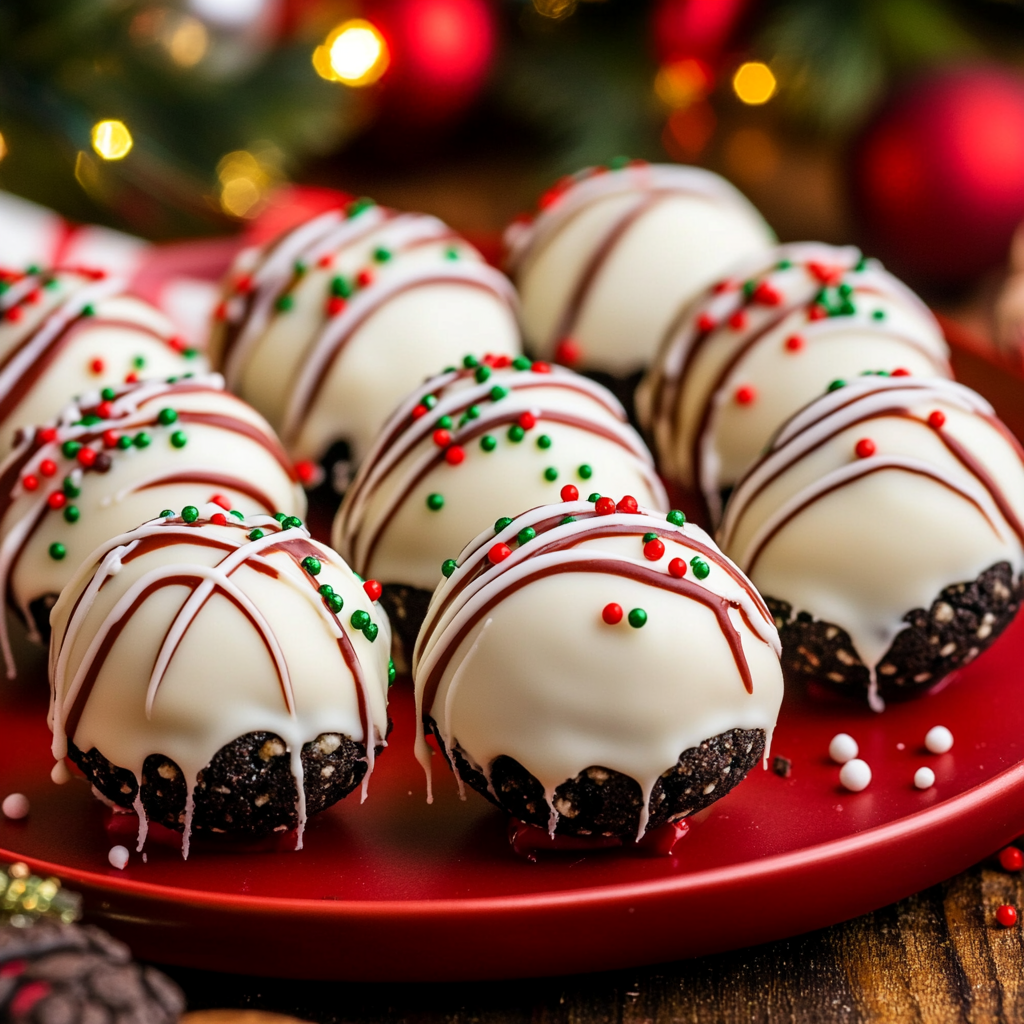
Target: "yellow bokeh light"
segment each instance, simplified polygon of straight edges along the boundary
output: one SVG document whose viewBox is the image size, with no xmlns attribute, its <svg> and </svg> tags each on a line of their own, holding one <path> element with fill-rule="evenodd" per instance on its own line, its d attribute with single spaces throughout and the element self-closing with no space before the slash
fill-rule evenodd
<svg viewBox="0 0 1024 1024">
<path fill-rule="evenodd" d="M 732 82 L 733 88 L 738 98 L 744 103 L 750 105 L 760 105 L 766 103 L 774 94 L 777 87 L 777 80 L 769 67 L 761 62 L 746 62 L 739 67 L 735 73 Z"/>
<path fill-rule="evenodd" d="M 712 78 L 709 70 L 703 62 L 690 58 L 686 58 L 664 65 L 659 70 L 655 79 L 654 87 L 656 95 L 667 106 L 674 109 L 681 109 L 704 97 L 712 86 Z"/>
<path fill-rule="evenodd" d="M 263 208 L 266 195 L 276 179 L 272 168 L 262 162 L 251 152 L 243 150 L 227 153 L 217 164 L 217 172 L 221 185 L 219 198 L 222 209 L 231 216 L 242 218 L 254 218 Z"/>
<path fill-rule="evenodd" d="M 6 142 L 2 134 L 0 134 L 0 161 L 2 161 L 7 154 L 8 150 Z"/>
<path fill-rule="evenodd" d="M 121 120 L 103 120 L 93 126 L 91 136 L 93 148 L 98 155 L 106 160 L 119 160 L 125 157 L 133 147 L 133 139 L 127 127 Z"/>
<path fill-rule="evenodd" d="M 170 33 L 166 40 L 167 50 L 172 60 L 181 67 L 191 67 L 200 62 L 208 50 L 209 39 L 206 27 L 199 19 L 185 15 Z"/>
<path fill-rule="evenodd" d="M 354 19 L 344 23 L 333 30 L 322 45 L 316 48 L 313 55 L 313 66 L 321 77 L 355 87 L 367 86 L 379 80 L 389 65 L 390 59 L 386 42 L 377 28 L 369 22 L 362 19 Z"/>
</svg>

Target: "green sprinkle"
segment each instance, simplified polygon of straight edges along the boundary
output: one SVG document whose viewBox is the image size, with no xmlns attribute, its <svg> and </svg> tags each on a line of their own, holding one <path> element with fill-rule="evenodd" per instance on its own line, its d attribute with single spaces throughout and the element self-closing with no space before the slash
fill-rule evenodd
<svg viewBox="0 0 1024 1024">
<path fill-rule="evenodd" d="M 710 568 L 707 562 L 702 559 L 698 556 L 694 556 L 690 561 L 690 565 L 696 578 L 703 581 L 710 573 Z"/>
<path fill-rule="evenodd" d="M 753 293 L 756 287 L 756 282 L 753 280 L 749 280 L 744 283 L 742 288 L 745 298 L 749 299 Z"/>
<path fill-rule="evenodd" d="M 641 608 L 633 608 L 628 614 L 628 621 L 631 627 L 637 629 L 641 628 L 646 624 L 648 617 L 646 611 Z"/>
<path fill-rule="evenodd" d="M 352 627 L 357 630 L 363 630 L 371 621 L 370 615 L 365 611 L 360 609 L 352 613 L 350 620 Z"/>
<path fill-rule="evenodd" d="M 856 313 L 856 308 L 854 304 L 848 300 L 846 300 L 834 311 L 834 315 L 842 315 L 851 316 Z"/>
<path fill-rule="evenodd" d="M 450 415 L 444 415 L 436 421 L 436 428 L 449 429 L 452 425 L 452 421 Z"/>
<path fill-rule="evenodd" d="M 388 680 L 389 686 L 393 684 L 395 680 L 396 676 L 396 670 L 394 664 L 393 659 L 389 659 L 388 672 Z"/>
<path fill-rule="evenodd" d="M 376 640 L 379 630 L 378 625 L 370 621 L 362 630 L 363 634 L 366 638 L 366 639 L 372 643 Z"/>
<path fill-rule="evenodd" d="M 575 516 L 566 516 L 560 521 L 560 525 L 566 525 L 577 521 Z"/>
<path fill-rule="evenodd" d="M 141 449 L 147 447 L 151 442 L 151 438 L 149 434 L 144 431 L 140 431 L 132 440 L 134 446 Z"/>
<path fill-rule="evenodd" d="M 160 514 L 159 518 L 164 518 L 173 517 L 175 514 L 174 510 L 170 509 L 164 509 Z"/>
<path fill-rule="evenodd" d="M 525 436 L 525 430 L 520 424 L 513 424 L 509 429 L 507 433 L 508 439 L 514 443 L 518 443 L 522 441 Z"/>
<path fill-rule="evenodd" d="M 536 443 L 538 448 L 545 450 L 551 448 L 552 442 L 551 437 L 545 434 L 542 434 L 537 437 Z"/>
<path fill-rule="evenodd" d="M 855 265 L 854 270 L 860 272 L 864 271 L 866 269 L 868 262 L 868 257 L 862 256 Z"/>
<path fill-rule="evenodd" d="M 846 381 L 841 379 L 836 379 L 831 382 L 828 386 L 827 391 L 829 393 L 840 389 L 846 385 Z"/>
<path fill-rule="evenodd" d="M 470 420 L 477 419 L 480 415 L 480 408 L 476 405 L 472 405 L 466 409 L 465 417 Z"/>
<path fill-rule="evenodd" d="M 595 503 L 601 498 L 601 494 L 598 492 L 593 492 L 588 496 L 588 501 Z"/>
<path fill-rule="evenodd" d="M 501 386 L 495 386 L 490 391 L 489 396 L 492 401 L 498 401 L 507 396 L 509 390 Z"/>
<path fill-rule="evenodd" d="M 146 364 L 146 360 L 144 356 L 140 355 L 136 355 L 132 360 L 132 364 L 135 369 L 140 370 L 144 368 Z"/>
<path fill-rule="evenodd" d="M 472 369 L 478 366 L 479 364 L 478 360 L 473 355 L 467 355 L 463 357 L 462 363 L 464 368 L 468 369 Z"/>
<path fill-rule="evenodd" d="M 853 293 L 853 289 L 851 285 L 845 282 L 839 284 L 837 291 L 839 295 L 844 298 L 848 298 Z"/>
<path fill-rule="evenodd" d="M 388 249 L 384 247 L 379 247 L 374 250 L 373 257 L 376 262 L 383 263 L 388 262 L 392 257 L 392 252 Z"/>
<path fill-rule="evenodd" d="M 293 265 L 294 273 L 298 276 L 303 276 L 307 270 L 307 266 L 305 262 L 301 260 L 296 260 Z"/>
<path fill-rule="evenodd" d="M 444 497 L 439 493 L 434 492 L 427 496 L 426 503 L 427 507 L 432 511 L 437 511 L 441 510 L 444 504 Z"/>
<path fill-rule="evenodd" d="M 649 532 L 643 535 L 643 543 L 646 544 L 651 541 L 658 539 L 658 534 L 653 532 Z"/>
<path fill-rule="evenodd" d="M 114 388 L 106 387 L 101 392 L 101 398 L 105 401 L 113 401 L 116 397 L 116 392 Z"/>
<path fill-rule="evenodd" d="M 618 170 L 626 167 L 629 163 L 631 158 L 623 155 L 619 155 L 611 158 L 607 163 L 608 168 L 612 170 Z"/>
<path fill-rule="evenodd" d="M 589 480 L 593 474 L 593 468 L 588 464 L 581 464 L 578 468 L 577 472 L 580 479 L 585 480 Z"/>
<path fill-rule="evenodd" d="M 48 553 L 53 560 L 59 561 L 64 559 L 67 553 L 65 545 L 59 542 L 54 542 L 49 546 Z"/>
<path fill-rule="evenodd" d="M 457 568 L 457 562 L 453 559 L 446 559 L 441 566 L 442 575 L 446 578 L 450 578 Z"/>
<path fill-rule="evenodd" d="M 182 509 L 181 518 L 187 523 L 194 523 L 199 517 L 199 511 L 197 507 L 189 505 Z"/>
<path fill-rule="evenodd" d="M 275 512 L 273 518 L 281 524 L 287 518 L 286 514 L 282 512 Z"/>
<path fill-rule="evenodd" d="M 333 296 L 348 299 L 353 293 L 353 286 L 350 280 L 343 276 L 337 275 L 332 278 L 330 286 L 330 291 Z"/>
<path fill-rule="evenodd" d="M 445 252 L 445 258 L 449 260 L 457 260 L 460 258 L 460 254 L 457 248 L 453 247 L 448 247 Z"/>
<path fill-rule="evenodd" d="M 536 530 L 532 527 L 527 526 L 518 532 L 517 539 L 519 545 L 524 545 L 536 537 Z"/>
<path fill-rule="evenodd" d="M 81 490 L 74 480 L 71 476 L 66 476 L 63 481 L 63 493 L 69 498 L 76 498 L 81 495 Z"/>
<path fill-rule="evenodd" d="M 776 265 L 777 269 L 782 270 L 790 269 L 792 266 L 792 262 L 788 259 L 781 259 Z"/>
<path fill-rule="evenodd" d="M 80 511 L 78 507 L 74 505 L 67 505 L 63 511 L 64 519 L 69 523 L 75 523 L 80 517 Z"/>
<path fill-rule="evenodd" d="M 242 521 L 244 521 L 245 517 L 243 513 L 237 510 L 230 510 L 229 514 Z"/>
<path fill-rule="evenodd" d="M 871 313 L 873 320 L 880 321 L 886 318 L 886 314 L 885 310 L 881 309 L 876 309 Z"/>
<path fill-rule="evenodd" d="M 44 282 L 43 287 L 49 290 L 55 289 L 59 287 L 60 283 L 57 278 L 51 278 Z M 6 286 L 5 288 L 1 289 L 0 290 L 6 290 Z"/>
<path fill-rule="evenodd" d="M 84 306 L 80 314 L 85 317 L 91 317 L 95 315 L 95 309 L 94 305 L 90 303 Z"/>
<path fill-rule="evenodd" d="M 344 606 L 344 599 L 333 591 L 324 595 L 324 599 L 327 606 L 332 613 L 336 614 L 340 613 Z"/>
<path fill-rule="evenodd" d="M 681 510 L 673 509 L 667 514 L 666 519 L 670 524 L 677 526 L 683 526 L 686 522 L 686 516 Z"/>
<path fill-rule="evenodd" d="M 486 452 L 491 452 L 497 447 L 497 440 L 491 435 L 485 435 L 481 437 L 480 444 L 481 449 Z"/>
<path fill-rule="evenodd" d="M 258 528 L 254 528 L 248 535 L 248 539 L 251 541 L 256 541 L 264 537 L 264 531 Z"/>
<path fill-rule="evenodd" d="M 362 197 L 351 202 L 348 206 L 346 211 L 349 218 L 354 218 L 366 210 L 376 206 L 374 200 L 366 197 Z"/>
<path fill-rule="evenodd" d="M 558 470 L 554 467 L 547 467 L 544 471 L 544 478 L 549 482 L 554 482 L 558 477 Z"/>
<path fill-rule="evenodd" d="M 302 567 L 310 574 L 314 576 L 318 575 L 321 571 L 322 567 L 320 560 L 313 556 L 306 556 L 301 563 Z"/>
<path fill-rule="evenodd" d="M 168 408 L 164 408 L 159 411 L 157 418 L 160 424 L 166 426 L 170 425 L 177 421 L 178 415 L 174 409 Z"/>
<path fill-rule="evenodd" d="M 332 593 L 334 593 L 333 586 L 329 584 L 324 584 L 318 587 L 318 591 L 322 596 L 326 596 Z"/>
<path fill-rule="evenodd" d="M 184 447 L 187 443 L 187 436 L 184 431 L 178 430 L 173 432 L 170 438 L 172 446 L 179 449 Z"/>
<path fill-rule="evenodd" d="M 514 521 L 511 517 L 502 517 L 494 522 L 494 530 L 495 534 L 499 534 Z"/>
<path fill-rule="evenodd" d="M 491 368 L 486 365 L 478 365 L 475 370 L 474 376 L 477 383 L 484 383 L 491 377 L 492 373 Z"/>
<path fill-rule="evenodd" d="M 85 414 L 80 421 L 80 425 L 87 426 L 91 426 L 101 421 L 101 417 L 95 414 Z"/>
<path fill-rule="evenodd" d="M 65 457 L 69 459 L 75 458 L 77 454 L 82 447 L 82 443 L 72 440 L 63 442 L 62 447 L 62 452 Z"/>
<path fill-rule="evenodd" d="M 519 371 L 525 371 L 531 369 L 532 363 L 530 359 L 524 356 L 519 356 L 512 360 L 512 367 Z"/>
<path fill-rule="evenodd" d="M 288 529 L 298 528 L 302 527 L 302 520 L 294 516 L 290 516 L 280 521 L 283 529 Z"/>
<path fill-rule="evenodd" d="M 436 396 L 432 394 L 428 394 L 422 398 L 421 402 L 428 410 L 433 409 L 436 405 L 438 400 Z"/>
<path fill-rule="evenodd" d="M 286 312 L 291 310 L 294 306 L 294 297 L 288 293 L 279 297 L 275 302 L 275 308 L 280 312 Z"/>
</svg>

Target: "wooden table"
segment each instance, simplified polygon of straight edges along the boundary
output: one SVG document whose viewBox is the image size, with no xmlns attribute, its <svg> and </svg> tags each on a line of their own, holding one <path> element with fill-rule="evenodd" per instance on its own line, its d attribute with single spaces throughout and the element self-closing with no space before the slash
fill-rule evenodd
<svg viewBox="0 0 1024 1024">
<path fill-rule="evenodd" d="M 992 860 L 908 899 L 845 924 L 770 945 L 694 960 L 603 974 L 503 982 L 426 985 L 313 983 L 246 978 L 179 969 L 167 971 L 185 988 L 191 1010 L 228 1007 L 274 1011 L 325 1024 L 409 1021 L 418 1024 L 519 1024 L 598 1024 L 666 1024 L 685 1021 L 998 1022 L 1024 1021 L 1024 941 L 1020 925 L 1005 930 L 995 922 L 995 909 L 1004 902 L 1024 907 L 1024 877 L 1005 872 Z"/>
</svg>

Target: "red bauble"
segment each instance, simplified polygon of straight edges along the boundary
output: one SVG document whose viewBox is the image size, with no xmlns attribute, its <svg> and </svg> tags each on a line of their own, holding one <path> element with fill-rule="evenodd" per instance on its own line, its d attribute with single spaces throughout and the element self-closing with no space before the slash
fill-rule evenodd
<svg viewBox="0 0 1024 1024">
<path fill-rule="evenodd" d="M 923 77 L 886 103 L 856 144 L 851 165 L 854 206 L 866 246 L 895 272 L 917 282 L 941 286 L 966 283 L 1006 258 L 1013 232 L 1024 216 L 1024 77 L 999 67 L 977 66 L 946 70 Z"/>
<path fill-rule="evenodd" d="M 717 61 L 733 34 L 739 20 L 750 0 L 659 0 L 651 13 L 651 37 L 656 56 L 661 63 L 692 57 L 711 62 Z"/>
<path fill-rule="evenodd" d="M 385 38 L 390 52 L 390 64 L 379 85 L 383 112 L 388 123 L 399 123 L 418 129 L 434 127 L 451 121 L 469 107 L 479 94 L 490 72 L 497 43 L 497 17 L 493 0 L 367 0 L 363 8 L 364 16 L 376 26 Z"/>
</svg>

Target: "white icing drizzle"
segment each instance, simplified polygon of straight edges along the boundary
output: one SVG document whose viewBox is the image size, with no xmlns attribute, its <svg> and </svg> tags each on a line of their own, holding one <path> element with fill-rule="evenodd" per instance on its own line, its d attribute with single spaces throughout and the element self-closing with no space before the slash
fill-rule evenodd
<svg viewBox="0 0 1024 1024">
<path fill-rule="evenodd" d="M 209 516 L 223 514 L 217 505 L 207 505 L 195 524 L 174 516 L 153 520 L 106 543 L 80 568 L 55 605 L 50 656 L 52 752 L 59 763 L 67 756 L 69 738 L 99 752 L 135 775 L 139 787 L 140 851 L 146 834 L 141 799 L 141 771 L 147 755 L 159 752 L 177 764 L 184 774 L 187 794 L 182 852 L 188 857 L 197 777 L 221 747 L 244 733 L 264 731 L 280 736 L 290 751 L 291 772 L 296 783 L 297 850 L 302 847 L 306 810 L 301 753 L 303 745 L 326 733 L 341 733 L 366 746 L 362 799 L 374 766 L 376 746 L 385 744 L 390 628 L 383 610 L 370 603 L 357 576 L 328 548 L 310 539 L 307 529 L 268 516 L 228 517 L 226 526 L 211 522 Z M 197 677 L 193 653 L 184 651 L 189 631 L 203 617 L 229 605 L 240 609 L 265 646 L 276 686 L 232 684 L 238 694 L 217 713 L 205 709 L 202 693 L 214 694 L 240 651 L 225 635 L 223 648 L 207 651 Z M 187 597 L 158 605 L 169 620 L 153 632 L 152 669 L 128 680 L 116 678 L 120 645 L 139 641 L 123 640 L 121 631 L 135 615 L 148 612 L 155 595 L 192 580 Z M 162 724 L 159 698 L 165 686 L 196 693 L 189 705 L 190 722 L 181 723 L 181 703 Z M 357 610 L 366 611 L 379 630 L 376 643 L 358 634 L 349 617 Z M 331 613 L 317 587 L 327 581 L 344 601 L 342 611 Z M 314 577 L 298 563 L 309 554 L 319 559 L 322 571 Z M 124 564 L 140 560 L 132 582 L 121 582 Z M 271 577 L 276 598 L 253 582 Z M 130 650 L 137 672 L 149 655 Z M 299 603 L 282 601 L 282 588 L 300 596 Z M 215 592 L 229 598 L 230 605 L 209 603 Z M 179 558 L 166 558 L 168 545 L 181 551 Z M 226 713 L 226 721 L 208 721 L 209 715 Z M 185 652 L 185 667 L 176 670 L 174 662 Z M 323 655 L 334 650 L 335 665 Z M 131 721 L 150 725 L 132 730 Z M 255 528 L 264 536 L 249 537 Z"/>
<path fill-rule="evenodd" d="M 739 483 L 729 501 L 719 535 L 722 546 L 766 594 L 845 629 L 870 676 L 872 706 L 881 708 L 876 676 L 877 665 L 905 624 L 903 616 L 914 608 L 928 608 L 944 587 L 972 580 L 999 561 L 1008 560 L 1016 576 L 1024 567 L 1024 454 L 985 400 L 960 384 L 938 378 L 864 376 L 819 398 L 784 423 L 767 451 Z M 885 486 L 890 494 L 904 493 L 914 479 L 935 482 L 926 502 L 887 516 L 876 507 L 881 491 L 865 492 L 864 485 Z M 864 536 L 875 536 L 871 556 L 886 566 L 875 575 L 848 564 L 861 549 L 851 550 L 850 530 L 862 545 Z M 849 515 L 825 512 L 822 502 L 839 501 L 851 510 Z M 859 458 L 856 447 L 860 439 L 871 440 L 871 452 Z M 888 560 L 900 560 L 890 571 Z"/>
<path fill-rule="evenodd" d="M 663 514 L 642 508 L 599 516 L 591 502 L 579 501 L 533 508 L 498 532 L 484 531 L 462 551 L 455 572 L 436 588 L 412 658 L 418 722 L 429 712 L 451 761 L 457 748 L 491 785 L 491 765 L 500 753 L 514 757 L 543 784 L 551 810 L 550 832 L 557 828 L 556 787 L 594 764 L 632 776 L 642 788 L 644 810 L 638 834 L 645 832 L 653 787 L 683 751 L 732 728 L 764 728 L 767 755 L 782 695 L 779 638 L 770 615 L 750 581 L 720 552 L 708 535 L 693 525 L 675 526 Z M 642 605 L 650 614 L 645 628 L 598 625 L 607 594 L 625 588 L 643 587 Z M 708 634 L 707 609 L 713 610 L 725 643 L 692 650 L 691 672 L 677 658 L 665 672 L 663 643 L 676 653 L 680 635 L 699 646 Z M 530 619 L 539 631 L 549 627 L 552 635 L 516 636 L 525 600 L 542 609 Z M 666 547 L 656 561 L 645 558 L 643 536 L 654 531 Z M 418 730 L 415 752 L 426 774 L 430 800 L 430 748 Z M 690 567 L 682 580 L 669 574 L 668 564 L 679 557 Z M 492 565 L 488 553 L 502 542 L 512 549 L 508 556 Z M 546 679 L 546 661 L 558 647 L 557 678 Z M 706 562 L 711 572 L 698 580 L 690 563 L 696 557 Z M 517 546 L 516 538 L 523 527 L 534 527 L 536 537 Z M 656 633 L 658 621 L 672 623 L 669 633 Z M 641 706 L 642 731 L 633 717 Z M 552 728 L 564 742 L 550 743 Z M 533 743 L 535 730 L 549 737 Z"/>
<path fill-rule="evenodd" d="M 637 410 L 641 421 L 652 436 L 659 465 L 664 475 L 684 486 L 701 488 L 714 521 L 721 517 L 721 489 L 731 487 L 762 450 L 777 426 L 838 378 L 855 376 L 863 371 L 908 368 L 911 372 L 950 377 L 947 349 L 939 325 L 920 299 L 873 260 L 863 260 L 856 247 L 831 247 L 820 243 L 794 243 L 736 265 L 728 279 L 711 287 L 680 312 L 663 338 L 659 356 L 637 391 Z M 742 386 L 749 389 L 745 404 L 737 396 Z M 815 301 L 823 291 L 827 306 Z"/>
<path fill-rule="evenodd" d="M 427 589 L 435 587 L 441 562 L 481 525 L 510 511 L 502 504 L 514 495 L 513 511 L 549 501 L 571 477 L 548 481 L 543 469 L 555 462 L 566 469 L 592 463 L 593 477 L 573 481 L 585 490 L 629 491 L 643 504 L 668 509 L 668 500 L 645 444 L 629 424 L 619 401 L 604 387 L 560 366 L 541 369 L 487 368 L 488 378 L 477 383 L 473 368 L 449 371 L 430 379 L 410 395 L 384 426 L 347 493 L 334 525 L 333 543 L 360 573 L 388 582 L 401 582 Z M 497 444 L 534 453 L 528 464 L 510 464 L 503 451 L 481 452 L 478 442 L 487 433 L 499 440 Z M 503 433 L 526 412 L 537 421 L 520 443 L 508 442 Z M 445 510 L 439 514 L 424 508 L 423 491 L 445 494 Z M 451 420 L 449 445 L 439 447 L 432 438 L 443 417 Z M 465 451 L 465 461 L 453 467 L 445 463 L 444 450 L 453 445 Z M 405 550 L 409 515 L 418 515 L 414 551 Z M 415 413 L 423 396 L 431 396 L 437 404 L 417 417 Z M 542 434 L 551 439 L 549 448 L 539 449 L 535 440 Z M 494 402 L 489 395 L 496 386 L 507 393 Z M 465 418 L 470 407 L 477 409 L 477 416 Z"/>
<path fill-rule="evenodd" d="M 0 533 L 0 587 L 27 626 L 32 640 L 40 640 L 29 606 L 42 595 L 59 593 L 82 560 L 102 541 L 133 526 L 152 512 L 206 490 L 236 498 L 252 511 L 304 516 L 306 499 L 270 426 L 253 410 L 223 390 L 223 379 L 215 373 L 171 382 L 152 381 L 118 387 L 108 402 L 96 391 L 68 405 L 57 420 L 34 430 L 25 430 L 0 470 Z M 67 442 L 83 445 L 108 464 L 101 472 L 94 463 L 88 472 L 62 449 Z M 124 449 L 106 444 L 103 435 L 130 436 L 143 429 L 152 434 L 149 446 Z M 5 619 L 0 622 L 0 643 L 10 679 L 16 672 Z M 180 416 L 171 424 L 161 424 L 158 414 L 167 406 Z M 74 505 L 81 518 L 66 524 L 61 508 Z M 64 544 L 66 555 L 55 561 L 48 552 L 52 543 Z M 47 506 L 54 493 L 70 494 L 60 509 Z M 179 430 L 185 435 L 185 447 L 175 447 L 169 439 Z M 101 408 L 105 416 L 90 424 L 83 418 Z M 60 483 L 68 478 L 77 494 Z M 26 478 L 36 481 L 34 490 L 26 486 Z M 51 465 L 51 475 L 41 470 L 44 464 Z"/>
</svg>

